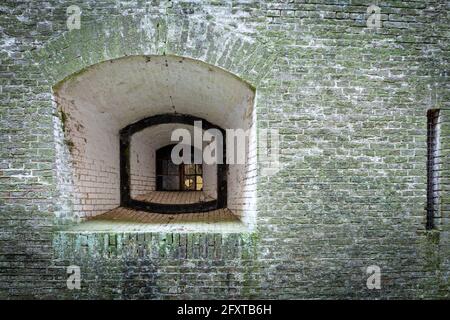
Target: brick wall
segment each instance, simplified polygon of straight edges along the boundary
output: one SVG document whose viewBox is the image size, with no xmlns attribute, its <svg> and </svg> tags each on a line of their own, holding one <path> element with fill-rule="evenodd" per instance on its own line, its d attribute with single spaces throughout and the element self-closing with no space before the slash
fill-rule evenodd
<svg viewBox="0 0 450 320">
<path fill-rule="evenodd" d="M 449 188 L 450 188 L 448 160 L 449 156 L 450 138 L 449 130 L 450 128 L 450 110 L 447 108 L 440 110 L 440 122 L 439 126 L 440 134 L 440 139 L 439 143 L 440 149 L 438 153 L 439 157 L 438 164 L 439 162 L 439 178 L 440 186 L 439 184 L 440 200 L 440 217 L 439 226 L 448 229 L 450 216 L 450 209 Z"/>
<path fill-rule="evenodd" d="M 251 229 L 255 227 L 256 213 L 256 202 L 253 200 L 256 198 L 257 176 L 257 145 L 255 113 L 253 113 L 244 127 L 248 135 L 245 142 L 245 148 L 246 152 L 245 157 L 245 163 L 239 163 L 239 161 L 236 157 L 236 164 L 229 164 L 228 185 L 228 198 L 227 207 L 240 217 L 243 222 Z M 231 152 L 237 155 L 238 144 L 237 142 L 232 149 L 228 142 L 227 146 L 227 153 Z"/>
<path fill-rule="evenodd" d="M 278 1 L 171 1 L 171 5 L 156 0 L 145 6 L 141 0 L 120 5 L 109 1 L 78 1 L 82 11 L 82 29 L 69 32 L 66 25 L 66 9 L 69 3 L 7 1 L 2 3 L 0 21 L 0 298 L 110 297 L 115 298 L 215 297 L 314 298 L 449 298 L 449 257 L 448 224 L 435 231 L 425 232 L 426 179 L 426 111 L 430 108 L 449 108 L 448 1 L 380 1 L 382 27 L 376 30 L 367 29 L 367 1 L 316 1 L 306 3 Z M 64 151 L 61 133 L 54 132 L 61 124 L 56 119 L 57 110 L 52 100 L 52 87 L 65 78 L 94 64 L 128 55 L 170 54 L 201 60 L 230 72 L 257 88 L 256 109 L 257 128 L 279 129 L 282 169 L 275 176 L 257 176 L 257 211 L 253 232 L 240 234 L 189 234 L 73 233 L 58 229 L 61 217 L 71 217 L 74 211 L 69 199 L 70 179 L 61 169 L 70 164 L 59 161 L 58 155 Z M 448 218 L 447 137 L 446 133 L 442 141 L 442 215 Z M 82 271 L 82 290 L 70 292 L 65 286 L 66 266 L 79 264 Z M 382 268 L 382 290 L 368 290 L 366 268 L 374 264 Z M 448 132 L 445 117 L 440 132 Z M 102 165 L 107 171 L 114 166 Z"/>
<path fill-rule="evenodd" d="M 145 130 L 132 135 L 130 146 L 130 187 L 131 197 L 134 197 L 138 195 L 146 194 L 151 191 L 156 190 L 156 167 L 155 150 L 152 141 L 152 135 L 146 134 Z"/>
<path fill-rule="evenodd" d="M 217 166 L 215 165 L 208 165 L 204 163 L 202 166 L 203 174 L 203 190 L 205 194 L 214 199 L 217 199 Z"/>
<path fill-rule="evenodd" d="M 120 203 L 119 182 L 120 177 L 119 170 L 119 141 L 118 132 L 113 131 L 115 127 L 115 120 L 108 115 L 101 114 L 92 106 L 76 105 L 71 98 L 70 93 L 66 96 L 65 87 L 55 93 L 58 117 L 56 129 L 56 137 L 59 138 L 60 151 L 57 155 L 58 161 L 65 164 L 58 168 L 57 172 L 64 171 L 68 177 L 60 182 L 57 187 L 68 200 L 71 206 L 65 215 L 75 219 L 91 217 L 100 214 L 117 207 Z M 64 195 L 64 190 L 69 194 Z"/>
</svg>

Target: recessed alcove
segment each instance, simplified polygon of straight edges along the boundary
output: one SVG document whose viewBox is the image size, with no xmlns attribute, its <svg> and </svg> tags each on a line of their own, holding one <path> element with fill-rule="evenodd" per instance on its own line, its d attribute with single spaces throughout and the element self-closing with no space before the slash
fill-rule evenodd
<svg viewBox="0 0 450 320">
<path fill-rule="evenodd" d="M 157 115 L 145 118 L 120 130 L 120 156 L 121 206 L 156 213 L 186 213 L 210 211 L 227 207 L 227 186 L 228 165 L 226 161 L 226 153 L 222 150 L 226 149 L 226 131 L 204 119 L 194 116 L 176 113 Z M 214 139 L 204 141 L 203 136 L 208 132 L 218 135 L 221 152 L 216 151 L 218 158 L 212 163 L 203 160 L 203 152 Z M 180 163 L 174 163 L 176 156 L 185 152 L 187 157 Z M 194 191 L 198 197 L 198 201 L 192 202 Z M 180 144 L 174 144 L 174 138 L 181 138 Z M 169 193 L 174 191 L 181 197 L 176 198 Z M 168 198 L 174 200 L 169 203 Z"/>
<path fill-rule="evenodd" d="M 183 168 L 171 164 L 169 153 L 175 142 L 171 140 L 171 133 L 178 129 L 188 130 L 193 137 L 193 126 L 182 124 L 171 123 L 169 124 L 161 124 L 145 128 L 131 137 L 130 142 L 130 197 L 137 200 L 168 204 L 173 203 L 181 204 L 198 202 L 203 198 L 211 200 L 217 199 L 217 166 L 205 164 L 188 166 Z M 194 168 L 201 169 L 201 186 L 197 186 L 197 181 L 191 186 L 182 187 L 180 169 L 183 174 Z M 170 172 L 172 176 L 171 184 L 167 181 L 169 177 L 165 178 L 164 173 L 169 174 L 169 170 L 174 170 L 177 172 Z M 188 189 L 193 192 L 187 194 L 182 192 Z M 198 198 L 199 201 L 192 201 Z M 177 193 L 181 196 L 176 197 Z M 206 146 L 205 142 L 202 146 Z M 166 159 L 158 159 L 162 157 Z"/>
<path fill-rule="evenodd" d="M 55 135 L 57 142 L 57 172 L 60 207 L 57 211 L 58 218 L 68 221 L 83 221 L 77 228 L 90 225 L 100 226 L 101 221 L 115 221 L 115 227 L 121 227 L 116 222 L 154 224 L 179 214 L 174 220 L 182 224 L 195 220 L 196 224 L 207 223 L 239 223 L 249 228 L 254 228 L 256 212 L 256 153 L 255 90 L 248 84 L 229 72 L 197 60 L 174 56 L 133 56 L 103 62 L 92 66 L 64 80 L 53 88 L 58 116 L 55 120 Z M 158 185 L 157 158 L 157 151 L 174 143 L 171 139 L 171 133 L 177 129 L 185 129 L 193 134 L 193 120 L 203 120 L 203 131 L 213 127 L 225 132 L 229 129 L 240 129 L 247 133 L 245 164 L 203 165 L 197 169 L 189 167 L 183 169 L 183 183 L 177 176 L 178 182 L 188 185 L 188 190 L 161 190 Z M 160 121 L 148 126 L 142 124 L 157 118 L 176 119 L 181 117 L 190 121 Z M 202 187 L 198 190 L 191 190 L 194 177 Z M 188 209 L 171 210 L 185 204 Z M 124 175 L 124 160 L 128 167 Z M 115 215 L 126 219 L 113 219 Z M 165 215 L 165 218 L 150 219 Z M 127 150 L 123 148 L 126 139 Z"/>
</svg>

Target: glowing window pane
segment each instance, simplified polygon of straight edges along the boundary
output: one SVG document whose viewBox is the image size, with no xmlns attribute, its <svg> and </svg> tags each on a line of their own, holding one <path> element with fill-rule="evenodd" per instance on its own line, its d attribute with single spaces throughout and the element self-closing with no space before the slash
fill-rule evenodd
<svg viewBox="0 0 450 320">
<path fill-rule="evenodd" d="M 196 176 L 196 189 L 197 191 L 201 191 L 202 190 L 203 182 L 202 176 Z"/>
</svg>

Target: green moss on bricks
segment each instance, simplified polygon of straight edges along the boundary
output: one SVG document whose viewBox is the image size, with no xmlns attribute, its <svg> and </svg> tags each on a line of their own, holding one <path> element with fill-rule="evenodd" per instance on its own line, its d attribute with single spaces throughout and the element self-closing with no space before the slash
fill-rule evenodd
<svg viewBox="0 0 450 320">
<path fill-rule="evenodd" d="M 248 234 L 241 234 L 242 248 L 242 255 L 243 263 L 245 266 L 245 271 L 243 274 L 243 278 L 242 295 L 251 298 L 258 297 L 260 293 L 261 284 L 261 280 L 260 269 L 261 267 L 258 255 L 259 247 L 259 234 L 255 232 Z"/>
<path fill-rule="evenodd" d="M 61 126 L 63 134 L 64 133 L 66 133 L 67 123 L 67 122 L 69 118 L 65 111 L 61 108 L 59 108 L 58 115 L 61 122 Z"/>
<path fill-rule="evenodd" d="M 426 234 L 426 239 L 428 244 L 433 245 L 439 245 L 440 241 L 440 232 L 437 230 L 433 230 L 431 231 L 427 231 Z"/>
<path fill-rule="evenodd" d="M 62 109 L 64 108 L 59 108 L 57 115 L 60 120 L 61 124 L 61 129 L 63 133 L 65 136 L 63 142 L 68 148 L 70 153 L 72 153 L 75 146 L 74 142 L 70 139 L 68 137 L 68 126 L 67 126 L 69 118 L 69 114 Z"/>
<path fill-rule="evenodd" d="M 72 80 L 77 78 L 88 70 L 89 70 L 89 67 L 86 67 L 71 74 L 66 77 L 58 82 L 53 86 L 53 91 L 56 95 L 61 88 L 64 84 Z"/>
<path fill-rule="evenodd" d="M 425 263 L 424 267 L 426 271 L 437 271 L 441 269 L 442 260 L 439 253 L 440 251 L 440 231 L 436 230 L 430 230 L 426 231 L 419 232 L 423 236 L 419 242 L 420 249 L 423 255 L 424 263 Z"/>
<path fill-rule="evenodd" d="M 68 148 L 70 153 L 73 153 L 73 151 L 75 147 L 75 145 L 73 141 L 69 139 L 65 138 L 67 139 L 64 139 L 64 143 Z"/>
<path fill-rule="evenodd" d="M 113 1 L 103 1 L 101 8 L 91 0 L 84 2 L 81 30 L 67 31 L 66 2 L 49 0 L 45 3 L 52 10 L 42 10 L 42 4 L 27 1 L 26 20 L 52 22 L 52 28 L 38 28 L 23 21 L 22 10 L 10 10 L 0 21 L 0 39 L 6 39 L 0 55 L 0 176 L 0 218 L 2 282 L 0 286 L 0 297 L 11 298 L 211 299 L 262 298 L 315 299 L 319 298 L 368 299 L 449 298 L 450 287 L 449 216 L 449 119 L 442 112 L 440 165 L 441 213 L 437 230 L 425 232 L 426 174 L 426 109 L 449 108 L 448 80 L 443 70 L 448 70 L 448 1 L 399 1 L 379 2 L 384 25 L 378 30 L 366 29 L 367 1 L 355 0 L 349 5 L 336 5 L 336 1 L 274 1 L 269 8 L 256 1 L 193 0 L 173 3 L 169 11 L 164 1 L 154 1 L 146 9 L 140 1 L 127 4 L 128 15 Z M 148 56 L 170 54 L 206 62 L 235 74 L 257 88 L 257 128 L 279 129 L 283 170 L 273 176 L 259 175 L 256 180 L 257 198 L 256 233 L 243 233 L 212 227 L 218 233 L 134 233 L 124 224 L 121 231 L 93 232 L 60 225 L 60 216 L 69 217 L 72 209 L 65 209 L 54 219 L 54 207 L 63 206 L 49 175 L 57 176 L 54 138 L 52 94 L 56 95 L 98 64 L 130 55 Z M 380 265 L 382 274 L 382 290 L 367 290 L 365 269 L 370 265 Z M 80 265 L 82 280 L 81 290 L 68 290 L 66 285 L 68 265 Z M 67 114 L 59 115 L 63 132 L 76 128 Z"/>
</svg>

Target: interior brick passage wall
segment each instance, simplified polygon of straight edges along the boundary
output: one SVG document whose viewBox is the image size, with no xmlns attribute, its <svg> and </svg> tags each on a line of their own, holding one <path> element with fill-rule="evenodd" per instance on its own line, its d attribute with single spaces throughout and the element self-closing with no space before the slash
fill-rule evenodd
<svg viewBox="0 0 450 320">
<path fill-rule="evenodd" d="M 229 164 L 228 183 L 228 198 L 227 207 L 234 213 L 241 218 L 242 222 L 253 228 L 256 214 L 256 202 L 253 200 L 256 196 L 257 180 L 257 157 L 258 147 L 257 142 L 255 116 L 253 108 L 253 117 L 248 118 L 245 129 L 247 135 L 243 144 L 245 149 L 245 163 L 240 163 L 236 156 L 236 164 Z M 231 152 L 238 155 L 238 142 L 236 139 L 234 148 L 227 148 L 227 152 Z"/>
<path fill-rule="evenodd" d="M 82 10 L 82 30 L 67 31 L 66 10 L 69 5 L 58 1 L 36 2 L 4 1 L 1 7 L 0 26 L 0 298 L 67 298 L 71 297 L 114 298 L 232 298 L 449 298 L 449 236 L 449 187 L 448 124 L 449 94 L 448 1 L 380 1 L 382 27 L 377 30 L 366 29 L 367 2 L 358 0 L 316 1 L 306 3 L 278 1 L 171 1 L 171 7 L 157 0 L 146 6 L 140 1 L 118 4 L 110 1 L 86 1 L 78 3 Z M 58 231 L 60 217 L 70 217 L 74 211 L 56 187 L 59 180 L 69 179 L 62 169 L 68 164 L 58 162 L 57 111 L 52 100 L 52 86 L 63 77 L 77 72 L 93 63 L 134 54 L 163 54 L 167 52 L 192 57 L 226 69 L 255 84 L 258 93 L 256 107 L 258 129 L 267 128 L 279 129 L 282 169 L 275 176 L 257 176 L 257 225 L 252 233 L 232 234 L 191 234 L 73 233 Z M 446 109 L 441 126 L 442 166 L 441 189 L 442 225 L 439 230 L 425 231 L 426 179 L 426 111 L 430 108 Z M 66 267 L 71 264 L 79 265 L 82 272 L 81 290 L 68 291 Z M 381 290 L 367 290 L 366 267 L 378 264 L 382 274 Z"/>
<path fill-rule="evenodd" d="M 63 135 L 62 146 L 56 150 L 59 161 L 58 172 L 64 172 L 66 176 L 57 187 L 68 186 L 66 198 L 72 210 L 71 219 L 82 219 L 100 214 L 117 207 L 120 203 L 119 185 L 120 181 L 119 158 L 113 155 L 118 154 L 119 144 L 118 132 L 114 132 L 115 120 L 108 115 L 103 115 L 95 112 L 93 106 L 88 106 L 84 108 L 78 107 L 72 102 L 65 99 L 63 94 L 57 91 L 55 95 L 56 99 L 58 118 L 54 119 L 56 123 L 55 130 L 58 135 Z M 64 191 L 60 190 L 60 194 L 64 194 Z"/>
<path fill-rule="evenodd" d="M 139 195 L 146 194 L 156 189 L 156 166 L 155 151 L 150 142 L 151 140 L 141 132 L 134 134 L 131 139 L 130 148 L 130 188 L 131 198 Z"/>
<path fill-rule="evenodd" d="M 217 166 L 215 165 L 209 165 L 205 163 L 202 164 L 203 176 L 202 174 L 203 182 L 203 192 L 208 196 L 211 198 L 216 199 L 217 197 Z"/>
</svg>

